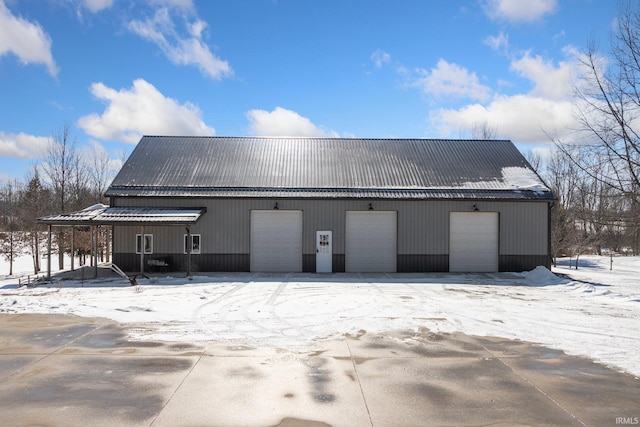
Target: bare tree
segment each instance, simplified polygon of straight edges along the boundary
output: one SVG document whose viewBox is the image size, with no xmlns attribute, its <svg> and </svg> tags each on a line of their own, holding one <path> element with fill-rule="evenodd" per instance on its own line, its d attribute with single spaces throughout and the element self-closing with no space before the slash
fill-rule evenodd
<svg viewBox="0 0 640 427">
<path fill-rule="evenodd" d="M 117 172 L 124 162 L 125 158 L 124 151 L 118 155 L 123 159 L 114 160 L 110 157 L 108 152 L 100 145 L 96 143 L 92 148 L 86 151 L 86 160 L 92 199 L 91 203 L 107 203 L 104 193 Z M 109 261 L 110 257 L 111 233 L 111 227 L 98 227 L 97 231 L 98 245 L 97 243 L 98 254 L 101 261 Z M 80 239 L 79 248 L 84 243 Z"/>
<path fill-rule="evenodd" d="M 543 163 L 544 163 L 542 158 L 538 152 L 532 150 L 528 150 L 523 153 L 525 157 L 531 166 L 538 175 L 542 174 Z"/>
<path fill-rule="evenodd" d="M 101 145 L 95 144 L 87 153 L 87 161 L 89 182 L 94 198 L 96 202 L 104 202 L 104 194 L 109 184 L 114 176 L 113 170 L 111 166 L 112 162 L 108 152 Z"/>
<path fill-rule="evenodd" d="M 9 263 L 9 275 L 13 275 L 13 266 L 15 258 L 22 254 L 24 247 L 20 238 L 18 207 L 21 190 L 19 183 L 15 181 L 6 183 L 0 192 L 0 252 Z"/>
<path fill-rule="evenodd" d="M 572 156 L 573 150 L 567 148 L 566 144 L 558 145 L 574 162 L 586 174 L 628 198 L 635 204 L 640 203 L 640 124 L 638 120 L 640 116 L 640 3 L 632 2 L 623 2 L 619 9 L 617 25 L 610 38 L 610 58 L 606 59 L 598 51 L 596 44 L 592 42 L 582 57 L 581 63 L 584 69 L 584 77 L 575 84 L 577 118 L 582 136 L 581 149 L 587 154 L 578 159 Z M 632 222 L 629 226 L 636 227 L 640 226 L 640 216 L 629 218 Z"/>
<path fill-rule="evenodd" d="M 574 84 L 576 118 L 579 125 L 574 136 L 578 143 L 568 144 L 557 138 L 552 138 L 561 152 L 579 172 L 580 186 L 571 186 L 573 195 L 579 197 L 570 202 L 572 215 L 577 222 L 579 231 L 573 238 L 588 241 L 598 250 L 604 240 L 616 244 L 617 234 L 626 235 L 637 253 L 640 234 L 640 101 L 640 3 L 624 0 L 619 7 L 617 25 L 611 33 L 608 58 L 600 53 L 595 42 L 590 42 L 580 59 L 584 74 Z"/>
<path fill-rule="evenodd" d="M 490 126 L 488 122 L 485 121 L 480 123 L 473 123 L 471 130 L 471 136 L 473 139 L 488 140 L 496 139 L 498 131 L 497 127 Z"/>
<path fill-rule="evenodd" d="M 576 264 L 576 269 L 578 268 L 579 258 L 582 254 L 588 250 L 591 252 L 600 252 L 601 240 L 601 233 L 603 229 L 603 224 L 601 220 L 601 211 L 600 207 L 604 201 L 600 199 L 601 194 L 599 190 L 600 186 L 597 180 L 582 176 L 577 185 L 576 196 L 571 207 L 574 216 L 575 232 L 571 234 Z"/>
<path fill-rule="evenodd" d="M 61 213 L 66 210 L 72 179 L 72 167 L 76 162 L 75 140 L 72 137 L 70 130 L 69 125 L 65 125 L 62 129 L 56 132 L 50 141 L 45 157 L 42 163 L 42 168 L 46 177 L 51 185 L 54 192 L 56 209 L 59 209 Z"/>
<path fill-rule="evenodd" d="M 41 166 L 52 188 L 55 202 L 54 207 L 60 214 L 73 209 L 79 209 L 86 198 L 86 172 L 81 158 L 76 149 L 75 140 L 71 133 L 69 125 L 65 124 L 62 129 L 55 133 L 49 144 L 47 152 Z M 66 245 L 66 234 L 63 228 L 59 227 L 55 236 L 55 241 L 58 248 L 59 262 L 59 270 L 64 268 L 64 256 Z"/>
<path fill-rule="evenodd" d="M 560 151 L 554 149 L 544 159 L 535 152 L 527 152 L 525 156 L 534 169 L 551 189 L 557 199 L 551 212 L 551 246 L 554 265 L 558 256 L 572 255 L 574 251 L 574 242 L 576 230 L 576 222 L 574 206 L 576 196 L 575 195 L 580 176 L 580 170 L 572 161 Z"/>
<path fill-rule="evenodd" d="M 19 203 L 18 214 L 21 229 L 27 246 L 33 257 L 34 273 L 40 272 L 40 256 L 41 234 L 43 230 L 41 225 L 36 223 L 36 219 L 51 213 L 51 192 L 43 184 L 41 180 L 37 169 L 34 168 L 32 176 L 28 181 Z"/>
</svg>

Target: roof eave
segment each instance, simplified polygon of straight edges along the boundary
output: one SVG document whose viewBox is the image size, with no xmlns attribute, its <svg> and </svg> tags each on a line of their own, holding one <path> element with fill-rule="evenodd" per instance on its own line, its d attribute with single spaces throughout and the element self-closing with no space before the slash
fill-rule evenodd
<svg viewBox="0 0 640 427">
<path fill-rule="evenodd" d="M 453 187 L 449 188 L 285 188 L 203 187 L 156 187 L 132 186 L 130 187 L 111 187 L 107 193 L 108 197 L 139 197 L 160 198 L 169 197 L 192 198 L 262 198 L 277 199 L 290 198 L 313 199 L 384 199 L 397 200 L 401 199 L 414 200 L 480 200 L 484 199 L 491 200 L 505 199 L 518 200 L 545 200 L 552 201 L 556 199 L 551 191 L 545 191 L 525 189 L 474 189 Z"/>
</svg>

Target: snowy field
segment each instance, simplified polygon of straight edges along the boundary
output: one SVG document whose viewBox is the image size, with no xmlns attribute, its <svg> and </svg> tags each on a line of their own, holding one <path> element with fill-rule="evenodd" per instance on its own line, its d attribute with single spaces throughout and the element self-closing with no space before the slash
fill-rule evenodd
<svg viewBox="0 0 640 427">
<path fill-rule="evenodd" d="M 108 318 L 130 326 L 132 339 L 179 341 L 225 341 L 258 345 L 288 346 L 307 345 L 312 341 L 365 331 L 372 333 L 425 327 L 435 332 L 462 332 L 473 335 L 505 337 L 538 343 L 576 355 L 585 356 L 640 377 L 640 257 L 615 257 L 612 272 L 608 257 L 583 256 L 579 270 L 568 269 L 568 260 L 562 260 L 553 274 L 542 267 L 523 273 L 469 274 L 287 274 L 216 273 L 196 275 L 193 280 L 167 275 L 138 280 L 141 286 L 133 287 L 123 278 L 103 278 L 92 281 L 65 280 L 34 288 L 18 287 L 18 276 L 0 275 L 0 313 L 55 313 Z M 15 271 L 28 272 L 30 259 L 26 258 L 17 263 Z M 0 274 L 8 273 L 8 265 L 0 263 Z"/>
</svg>

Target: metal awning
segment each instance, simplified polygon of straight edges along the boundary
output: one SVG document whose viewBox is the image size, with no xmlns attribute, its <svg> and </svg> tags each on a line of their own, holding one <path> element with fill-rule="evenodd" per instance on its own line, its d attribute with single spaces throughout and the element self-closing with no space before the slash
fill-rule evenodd
<svg viewBox="0 0 640 427">
<path fill-rule="evenodd" d="M 51 230 L 53 226 L 67 226 L 71 227 L 79 226 L 124 225 L 140 225 L 143 235 L 145 226 L 157 225 L 172 226 L 186 226 L 188 235 L 190 235 L 190 226 L 196 223 L 205 212 L 207 208 L 167 208 L 145 207 L 111 207 L 101 204 L 97 204 L 79 211 L 42 217 L 37 219 L 37 223 L 49 225 L 47 279 L 51 279 Z M 94 261 L 95 275 L 97 278 L 97 238 L 92 237 L 94 249 Z M 191 277 L 191 251 L 188 251 L 189 260 L 187 267 L 187 275 Z M 144 252 L 140 256 L 141 274 L 144 274 Z"/>
<path fill-rule="evenodd" d="M 190 225 L 195 224 L 206 211 L 206 208 L 166 208 L 144 207 L 110 207 L 106 205 L 97 204 L 76 212 L 46 216 L 37 219 L 38 223 L 56 226 L 93 225 Z"/>
</svg>

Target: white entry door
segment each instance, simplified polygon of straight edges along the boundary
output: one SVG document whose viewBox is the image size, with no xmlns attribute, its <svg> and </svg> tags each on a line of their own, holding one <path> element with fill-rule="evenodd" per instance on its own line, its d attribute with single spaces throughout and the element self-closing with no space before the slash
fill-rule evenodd
<svg viewBox="0 0 640 427">
<path fill-rule="evenodd" d="M 450 232 L 449 267 L 451 272 L 495 272 L 499 270 L 499 216 L 497 212 L 450 212 Z"/>
<path fill-rule="evenodd" d="M 316 273 L 332 273 L 332 231 L 316 231 Z"/>
<path fill-rule="evenodd" d="M 303 215 L 302 211 L 290 210 L 252 210 L 251 215 L 250 261 L 250 271 L 255 272 L 302 272 L 302 233 Z"/>
</svg>

